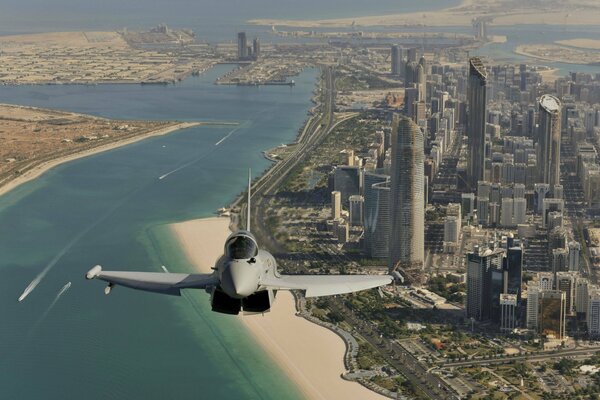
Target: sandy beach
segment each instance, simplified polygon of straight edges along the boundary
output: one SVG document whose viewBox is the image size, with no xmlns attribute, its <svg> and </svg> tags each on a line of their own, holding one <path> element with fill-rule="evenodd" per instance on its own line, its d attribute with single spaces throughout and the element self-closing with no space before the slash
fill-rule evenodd
<svg viewBox="0 0 600 400">
<path fill-rule="evenodd" d="M 101 145 L 97 147 L 54 159 L 40 164 L 11 180 L 0 188 L 0 196 L 27 182 L 33 180 L 52 168 L 64 163 L 95 154 L 103 152 L 136 142 L 150 137 L 164 135 L 179 130 L 199 125 L 202 123 L 194 122 L 188 122 L 184 123 L 179 123 L 130 138 L 114 141 L 105 145 Z"/>
<path fill-rule="evenodd" d="M 343 359 L 345 352 L 345 345 L 342 339 L 332 332 L 295 315 L 293 296 L 288 292 L 279 292 L 271 312 L 264 315 L 242 316 L 238 317 L 255 338 L 265 349 L 281 369 L 294 381 L 305 396 L 310 399 L 381 399 L 385 398 L 365 388 L 358 383 L 342 380 L 341 375 L 345 370 Z M 190 261 L 201 273 L 207 273 L 222 253 L 224 241 L 229 234 L 229 219 L 216 217 L 189 221 L 171 225 L 172 230 Z"/>
</svg>

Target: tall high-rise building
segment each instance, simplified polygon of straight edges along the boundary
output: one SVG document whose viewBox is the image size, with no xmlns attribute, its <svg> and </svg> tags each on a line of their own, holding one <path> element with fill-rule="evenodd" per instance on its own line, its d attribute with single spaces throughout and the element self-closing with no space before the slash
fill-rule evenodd
<svg viewBox="0 0 600 400">
<path fill-rule="evenodd" d="M 239 60 L 243 60 L 247 58 L 248 56 L 248 48 L 246 34 L 245 32 L 239 32 L 237 35 L 237 40 L 238 48 L 237 55 Z"/>
<path fill-rule="evenodd" d="M 549 215 L 553 212 L 559 212 L 559 215 L 561 215 L 564 209 L 564 199 L 544 198 L 542 205 L 542 227 L 547 229 L 550 221 Z"/>
<path fill-rule="evenodd" d="M 254 38 L 253 43 L 253 47 L 252 45 L 253 50 L 252 54 L 255 60 L 256 59 L 260 56 L 261 49 L 260 51 L 260 41 L 258 38 Z"/>
<path fill-rule="evenodd" d="M 418 63 L 410 61 L 407 61 L 404 67 L 404 82 L 405 88 L 409 88 L 418 83 Z"/>
<path fill-rule="evenodd" d="M 364 238 L 365 248 L 368 255 L 373 258 L 388 258 L 389 252 L 389 242 L 391 226 L 390 219 L 390 176 L 383 174 L 381 170 L 367 171 L 364 176 Z"/>
<path fill-rule="evenodd" d="M 467 316 L 482 321 L 493 319 L 497 320 L 500 316 L 500 295 L 503 291 L 502 250 L 481 249 L 477 248 L 474 252 L 467 253 L 467 297 L 466 308 Z"/>
<path fill-rule="evenodd" d="M 527 79 L 526 64 L 520 64 L 519 68 L 520 78 L 520 89 L 521 91 L 525 91 L 526 89 Z"/>
<path fill-rule="evenodd" d="M 523 265 L 523 250 L 522 246 L 512 246 L 507 249 L 507 253 L 503 263 L 503 268 L 505 273 L 504 282 L 504 293 L 513 294 L 517 296 L 517 300 L 520 301 L 521 297 L 521 289 Z"/>
<path fill-rule="evenodd" d="M 555 274 L 559 272 L 563 272 L 567 270 L 568 258 L 568 251 L 563 248 L 556 248 L 551 251 L 552 260 L 551 258 L 551 264 L 552 272 Z"/>
<path fill-rule="evenodd" d="M 398 76 L 403 77 L 404 75 L 404 49 L 398 45 L 392 45 L 391 50 L 391 73 Z"/>
<path fill-rule="evenodd" d="M 565 298 L 566 304 L 565 306 L 567 315 L 571 315 L 575 313 L 576 293 L 576 283 L 578 278 L 577 273 L 569 272 L 556 272 L 556 281 L 555 285 L 557 290 L 562 290 L 565 294 Z"/>
<path fill-rule="evenodd" d="M 399 269 L 404 272 L 404 279 L 410 282 L 420 281 L 424 258 L 424 136 L 419 127 L 410 119 L 396 114 L 394 118 L 392 137 L 391 196 L 391 235 L 389 265 L 391 270 Z"/>
<path fill-rule="evenodd" d="M 568 263 L 568 270 L 574 272 L 579 272 L 580 262 L 580 253 L 581 247 L 580 243 L 575 241 L 571 241 L 568 245 L 569 252 Z"/>
<path fill-rule="evenodd" d="M 455 216 L 446 216 L 444 220 L 444 247 L 450 251 L 455 248 L 456 244 L 459 242 L 460 232 L 461 225 L 460 218 Z"/>
<path fill-rule="evenodd" d="M 409 48 L 407 52 L 407 61 L 416 63 L 418 58 L 418 48 Z"/>
<path fill-rule="evenodd" d="M 364 200 L 363 196 L 359 195 L 352 195 L 349 199 L 349 215 L 350 221 L 349 221 L 352 226 L 362 226 L 363 222 L 363 212 Z"/>
<path fill-rule="evenodd" d="M 526 222 L 527 214 L 526 216 L 527 206 L 527 200 L 524 198 L 515 198 L 513 202 L 513 224 L 516 225 L 523 224 Z"/>
<path fill-rule="evenodd" d="M 527 292 L 528 296 L 527 297 L 526 320 L 526 327 L 535 331 L 537 331 L 538 327 L 539 300 L 540 294 L 540 289 L 536 287 L 530 287 Z"/>
<path fill-rule="evenodd" d="M 418 101 L 423 103 L 426 99 L 426 82 L 427 78 L 424 65 L 420 63 L 417 66 L 417 79 L 418 97 Z"/>
<path fill-rule="evenodd" d="M 552 336 L 557 339 L 563 339 L 565 335 L 566 302 L 565 293 L 559 290 L 546 290 L 540 292 L 538 320 L 538 332 L 545 336 Z"/>
<path fill-rule="evenodd" d="M 339 191 L 335 191 L 331 192 L 331 200 L 332 206 L 331 204 L 332 212 L 332 218 L 333 220 L 340 219 L 341 217 L 341 192 Z"/>
<path fill-rule="evenodd" d="M 589 336 L 596 338 L 600 336 L 600 291 L 596 290 L 590 293 L 586 318 Z"/>
<path fill-rule="evenodd" d="M 360 194 L 362 175 L 362 169 L 357 166 L 346 166 L 342 165 L 335 168 L 333 172 L 333 176 L 334 190 L 341 192 L 342 205 L 348 206 L 350 196 Z"/>
<path fill-rule="evenodd" d="M 475 57 L 469 59 L 469 75 L 467 93 L 468 107 L 467 124 L 468 146 L 468 178 L 471 189 L 476 189 L 478 181 L 484 180 L 485 176 L 484 172 L 485 168 L 485 137 L 487 73 L 483 64 L 479 58 Z"/>
<path fill-rule="evenodd" d="M 514 206 L 512 198 L 501 198 L 501 225 L 504 227 L 508 227 L 513 226 L 513 212 Z"/>
<path fill-rule="evenodd" d="M 501 312 L 500 317 L 500 330 L 503 332 L 512 332 L 516 328 L 517 312 L 516 314 L 517 306 L 517 296 L 513 294 L 500 294 L 500 300 L 499 300 Z"/>
<path fill-rule="evenodd" d="M 541 183 L 536 183 L 534 186 L 534 209 L 537 214 L 542 214 L 543 210 L 543 204 L 544 200 L 549 196 L 550 188 L 549 184 Z"/>
<path fill-rule="evenodd" d="M 469 218 L 474 215 L 475 207 L 475 195 L 472 193 L 462 193 L 461 196 L 462 215 L 460 216 L 463 218 Z"/>
<path fill-rule="evenodd" d="M 536 137 L 538 174 L 538 178 L 540 182 L 549 184 L 551 189 L 560 184 L 560 155 L 561 133 L 561 104 L 557 97 L 549 95 L 542 95 L 539 101 L 539 125 Z"/>
<path fill-rule="evenodd" d="M 576 284 L 575 297 L 575 310 L 577 314 L 586 314 L 588 310 L 589 294 L 591 288 L 588 279 L 578 276 Z"/>
</svg>

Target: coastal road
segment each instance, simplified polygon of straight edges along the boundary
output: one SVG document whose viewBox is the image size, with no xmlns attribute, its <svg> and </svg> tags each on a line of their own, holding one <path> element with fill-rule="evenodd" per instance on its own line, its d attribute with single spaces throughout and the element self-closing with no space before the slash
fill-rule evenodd
<svg viewBox="0 0 600 400">
<path fill-rule="evenodd" d="M 554 352 L 549 352 L 538 354 L 528 354 L 519 356 L 484 359 L 480 359 L 452 362 L 441 363 L 438 365 L 445 367 L 466 367 L 476 365 L 486 365 L 508 363 L 516 361 L 526 361 L 530 362 L 551 360 L 561 358 L 573 356 L 592 356 L 598 352 L 600 352 L 600 346 L 596 346 L 592 347 L 567 350 L 561 350 Z"/>
<path fill-rule="evenodd" d="M 354 328 L 359 335 L 376 349 L 384 359 L 409 381 L 410 381 L 415 389 L 416 393 L 431 399 L 449 399 L 454 398 L 453 391 L 440 377 L 428 371 L 424 365 L 412 354 L 408 352 L 396 342 L 381 338 L 376 326 L 373 326 L 366 320 L 357 315 L 344 304 L 340 297 L 335 296 L 330 303 L 332 308 L 343 315 L 347 323 Z"/>
<path fill-rule="evenodd" d="M 337 121 L 334 117 L 335 105 L 335 70 L 328 66 L 323 68 L 322 101 L 316 113 L 311 117 L 298 137 L 296 147 L 291 155 L 276 164 L 254 183 L 252 189 L 252 199 L 254 203 L 252 208 L 253 232 L 264 247 L 275 253 L 282 252 L 282 247 L 271 237 L 269 228 L 265 225 L 265 212 L 269 197 L 275 193 L 278 187 L 294 168 L 302 162 L 324 139 L 339 123 L 353 116 L 351 115 Z M 241 207 L 240 215 L 242 220 L 245 219 L 245 202 Z M 244 198 L 240 198 L 232 207 L 238 205 Z"/>
</svg>

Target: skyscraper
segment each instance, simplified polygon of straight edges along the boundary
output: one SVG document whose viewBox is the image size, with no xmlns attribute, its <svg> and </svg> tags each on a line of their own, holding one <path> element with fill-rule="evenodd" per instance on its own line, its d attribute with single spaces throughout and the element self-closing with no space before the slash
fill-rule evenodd
<svg viewBox="0 0 600 400">
<path fill-rule="evenodd" d="M 467 298 L 466 307 L 467 317 L 471 317 L 481 321 L 500 318 L 500 295 L 503 291 L 502 250 L 481 249 L 476 248 L 474 252 L 467 253 Z"/>
<path fill-rule="evenodd" d="M 404 66 L 404 49 L 397 45 L 392 45 L 391 50 L 391 74 L 399 76 L 403 76 Z"/>
<path fill-rule="evenodd" d="M 520 64 L 519 68 L 520 78 L 520 89 L 521 91 L 525 91 L 526 90 L 527 76 L 526 68 L 526 64 Z"/>
<path fill-rule="evenodd" d="M 526 328 L 531 329 L 537 331 L 538 327 L 539 301 L 540 293 L 540 289 L 536 287 L 528 288 L 527 304 L 526 315 Z"/>
<path fill-rule="evenodd" d="M 588 310 L 589 294 L 591 287 L 587 279 L 579 276 L 576 283 L 575 298 L 575 310 L 578 315 L 583 315 L 587 314 Z"/>
<path fill-rule="evenodd" d="M 332 218 L 333 220 L 340 219 L 341 217 L 341 192 L 337 191 L 333 191 L 331 192 L 332 214 Z"/>
<path fill-rule="evenodd" d="M 580 253 L 581 247 L 580 242 L 572 241 L 568 243 L 569 252 L 568 267 L 569 271 L 575 272 L 579 272 L 580 260 Z"/>
<path fill-rule="evenodd" d="M 588 307 L 586 317 L 588 329 L 588 334 L 592 337 L 596 338 L 600 336 L 600 291 L 594 291 L 589 295 Z"/>
<path fill-rule="evenodd" d="M 566 299 L 565 293 L 559 290 L 546 290 L 540 292 L 538 320 L 538 327 L 539 333 L 545 336 L 552 336 L 557 339 L 563 339 L 565 335 Z"/>
<path fill-rule="evenodd" d="M 469 59 L 469 75 L 467 93 L 468 106 L 467 127 L 469 156 L 468 161 L 468 179 L 472 189 L 476 188 L 477 182 L 484 179 L 485 157 L 485 132 L 487 73 L 483 64 L 479 58 L 474 57 Z"/>
<path fill-rule="evenodd" d="M 578 278 L 577 273 L 571 272 L 561 272 L 556 272 L 556 277 L 555 282 L 556 290 L 560 290 L 565 293 L 565 307 L 567 315 L 571 315 L 575 313 L 576 293 L 576 283 Z"/>
<path fill-rule="evenodd" d="M 246 34 L 245 32 L 239 32 L 237 36 L 237 40 L 238 48 L 237 55 L 239 60 L 242 60 L 248 57 L 248 50 Z"/>
<path fill-rule="evenodd" d="M 363 222 L 363 214 L 364 200 L 363 196 L 357 195 L 352 195 L 349 199 L 349 213 L 350 221 L 349 221 L 352 226 L 362 226 Z"/>
<path fill-rule="evenodd" d="M 540 182 L 549 184 L 551 189 L 560 184 L 560 155 L 561 133 L 561 103 L 556 97 L 549 95 L 543 95 L 539 101 L 539 125 L 537 135 L 537 152 L 538 178 Z"/>
<path fill-rule="evenodd" d="M 357 166 L 346 166 L 342 165 L 335 168 L 333 172 L 334 190 L 341 192 L 341 201 L 344 206 L 348 206 L 350 196 L 360 194 L 362 173 L 362 169 Z"/>
<path fill-rule="evenodd" d="M 255 60 L 256 59 L 260 56 L 260 42 L 258 38 L 255 38 L 253 41 L 253 52 L 252 54 Z"/>
<path fill-rule="evenodd" d="M 517 303 L 517 296 L 513 294 L 501 294 L 499 302 L 500 302 L 501 313 L 500 320 L 500 330 L 504 332 L 511 332 L 515 329 L 516 325 L 517 315 L 516 317 Z"/>
<path fill-rule="evenodd" d="M 391 235 L 389 265 L 392 270 L 399 269 L 405 273 L 405 280 L 414 282 L 420 280 L 424 257 L 424 136 L 420 129 L 411 119 L 395 114 L 392 135 L 391 200 Z"/>
<path fill-rule="evenodd" d="M 426 98 L 426 82 L 427 78 L 424 65 L 419 63 L 416 70 L 416 81 L 418 92 L 418 102 L 424 102 Z"/>
<path fill-rule="evenodd" d="M 523 249 L 521 245 L 517 246 L 508 247 L 506 257 L 503 262 L 503 268 L 505 272 L 504 287 L 504 293 L 513 294 L 517 296 L 517 299 L 520 303 L 521 295 L 521 288 L 523 264 Z"/>
<path fill-rule="evenodd" d="M 364 228 L 365 246 L 367 254 L 373 258 L 387 258 L 389 254 L 390 220 L 390 177 L 382 173 L 380 170 L 366 172 L 364 178 Z"/>
<path fill-rule="evenodd" d="M 412 62 L 417 62 L 418 56 L 418 49 L 416 48 L 409 48 L 407 52 L 407 61 Z"/>
<path fill-rule="evenodd" d="M 414 86 L 412 85 L 418 83 L 418 64 L 415 62 L 408 61 L 405 65 L 404 76 L 404 80 L 405 88 L 409 88 Z"/>
</svg>

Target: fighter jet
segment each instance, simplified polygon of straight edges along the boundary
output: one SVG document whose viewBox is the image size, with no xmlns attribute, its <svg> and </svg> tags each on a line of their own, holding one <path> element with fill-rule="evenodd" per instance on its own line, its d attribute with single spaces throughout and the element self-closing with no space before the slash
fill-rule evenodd
<svg viewBox="0 0 600 400">
<path fill-rule="evenodd" d="M 259 248 L 256 239 L 250 231 L 251 178 L 249 173 L 247 209 L 247 229 L 232 233 L 225 242 L 224 253 L 216 263 L 211 274 L 194 274 L 157 272 L 104 271 L 99 264 L 86 273 L 86 279 L 98 279 L 109 282 L 104 294 L 109 294 L 115 285 L 141 290 L 170 295 L 180 295 L 182 289 L 204 289 L 211 294 L 212 311 L 226 314 L 253 313 L 263 313 L 270 310 L 278 290 L 303 290 L 306 297 L 328 296 L 353 292 L 383 286 L 391 283 L 393 278 L 389 275 L 284 275 L 278 273 L 275 258 L 268 252 Z"/>
</svg>

